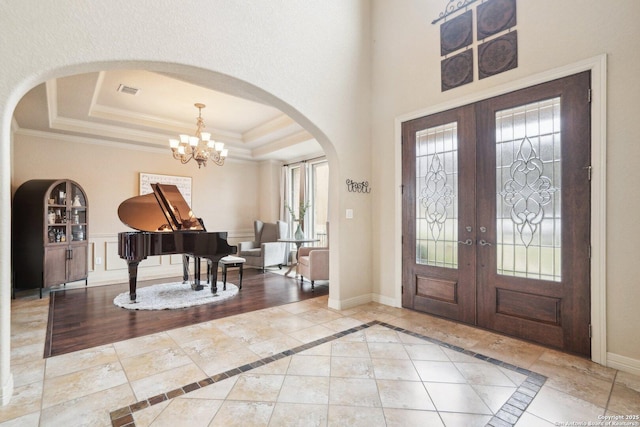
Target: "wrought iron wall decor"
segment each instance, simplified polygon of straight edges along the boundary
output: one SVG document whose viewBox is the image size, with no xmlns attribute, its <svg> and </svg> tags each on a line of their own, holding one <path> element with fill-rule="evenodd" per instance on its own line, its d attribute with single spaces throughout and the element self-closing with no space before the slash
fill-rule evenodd
<svg viewBox="0 0 640 427">
<path fill-rule="evenodd" d="M 517 47 L 517 31 L 513 31 L 502 36 L 491 40 L 478 46 L 478 72 L 479 80 L 517 67 L 518 62 Z"/>
<path fill-rule="evenodd" d="M 444 91 L 469 83 L 473 81 L 473 50 L 467 50 L 450 58 L 444 59 L 441 63 L 441 90 Z"/>
<path fill-rule="evenodd" d="M 472 11 L 469 10 L 461 15 L 449 21 L 442 24 L 440 28 L 441 48 L 441 57 L 465 47 L 471 45 L 473 41 L 473 32 Z"/>
<path fill-rule="evenodd" d="M 477 8 L 477 39 L 481 40 L 513 27 L 517 24 L 516 15 L 516 5 L 515 0 L 492 0 L 481 4 Z"/>
<path fill-rule="evenodd" d="M 474 3 L 478 0 L 449 0 L 446 6 L 444 11 L 440 13 L 438 18 L 431 22 L 434 24 L 440 21 L 457 12 L 462 9 L 467 7 L 473 3 Z"/>
<path fill-rule="evenodd" d="M 484 0 L 476 7 L 476 41 L 478 49 L 478 78 L 482 79 L 518 67 L 517 46 L 517 32 L 512 30 L 517 23 L 516 12 L 516 0 Z M 440 27 L 440 48 L 441 54 L 444 58 L 441 62 L 441 90 L 446 91 L 472 82 L 474 78 L 473 29 L 473 11 L 467 8 L 478 0 L 449 0 L 444 11 L 433 23 L 445 20 Z M 451 15 L 458 15 L 448 20 Z M 447 57 L 450 53 L 455 56 Z"/>
<path fill-rule="evenodd" d="M 350 179 L 346 179 L 347 190 L 350 192 L 366 193 L 370 193 L 371 189 L 369 185 L 368 181 L 357 182 Z"/>
</svg>

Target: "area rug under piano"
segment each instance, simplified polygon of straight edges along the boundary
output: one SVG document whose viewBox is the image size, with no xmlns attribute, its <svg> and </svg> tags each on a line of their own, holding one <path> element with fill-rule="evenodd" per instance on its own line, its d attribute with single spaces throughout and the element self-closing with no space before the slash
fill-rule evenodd
<svg viewBox="0 0 640 427">
<path fill-rule="evenodd" d="M 125 292 L 121 293 L 114 298 L 114 304 L 121 308 L 132 310 L 166 310 L 186 308 L 205 304 L 218 303 L 234 297 L 238 294 L 239 290 L 235 284 L 218 282 L 216 292 L 212 293 L 209 284 L 202 285 L 203 289 L 195 292 L 192 288 L 192 284 L 187 282 L 178 281 L 153 285 L 141 288 L 137 292 L 137 296 L 136 301 L 131 302 L 129 292 Z"/>
</svg>

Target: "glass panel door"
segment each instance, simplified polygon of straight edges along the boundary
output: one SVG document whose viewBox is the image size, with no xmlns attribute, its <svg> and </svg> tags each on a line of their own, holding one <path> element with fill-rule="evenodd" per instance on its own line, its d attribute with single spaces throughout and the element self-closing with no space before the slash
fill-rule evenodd
<svg viewBox="0 0 640 427">
<path fill-rule="evenodd" d="M 475 200 L 475 144 L 473 138 L 475 130 L 473 107 L 468 106 L 403 123 L 403 305 L 418 310 L 470 323 L 476 321 L 475 238 L 475 207 L 473 203 L 463 203 L 464 200 Z"/>
<path fill-rule="evenodd" d="M 585 72 L 403 123 L 403 306 L 479 326 L 583 355 L 589 355 L 590 285 L 589 237 L 590 188 L 588 174 L 590 159 L 590 107 L 588 99 L 590 72 Z"/>
</svg>

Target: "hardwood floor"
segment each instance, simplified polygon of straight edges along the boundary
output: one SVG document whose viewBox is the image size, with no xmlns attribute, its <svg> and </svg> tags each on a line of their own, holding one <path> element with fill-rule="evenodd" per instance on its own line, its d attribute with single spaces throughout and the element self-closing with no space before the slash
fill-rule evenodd
<svg viewBox="0 0 640 427">
<path fill-rule="evenodd" d="M 210 320 L 321 296 L 328 294 L 328 284 L 316 283 L 314 292 L 307 281 L 301 286 L 299 280 L 278 274 L 251 269 L 245 269 L 241 291 L 234 298 L 216 303 L 176 310 L 142 311 L 129 310 L 118 307 L 113 304 L 114 297 L 123 292 L 128 291 L 128 283 L 121 284 L 50 292 L 50 307 L 44 358 L 49 357 L 163 331 Z M 161 280 L 138 282 L 139 287 L 182 279 L 178 278 L 166 278 Z M 230 270 L 227 281 L 238 284 L 237 270 Z"/>
</svg>

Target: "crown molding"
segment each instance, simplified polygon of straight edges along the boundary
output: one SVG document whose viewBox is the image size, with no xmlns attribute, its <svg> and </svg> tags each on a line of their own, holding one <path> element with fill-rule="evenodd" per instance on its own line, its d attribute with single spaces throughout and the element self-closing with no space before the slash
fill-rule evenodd
<svg viewBox="0 0 640 427">
<path fill-rule="evenodd" d="M 312 140 L 314 140 L 313 136 L 305 130 L 302 130 L 294 134 L 285 137 L 271 143 L 263 145 L 252 150 L 253 156 L 254 158 L 270 154 L 270 153 L 291 147 L 297 144 Z"/>
</svg>

